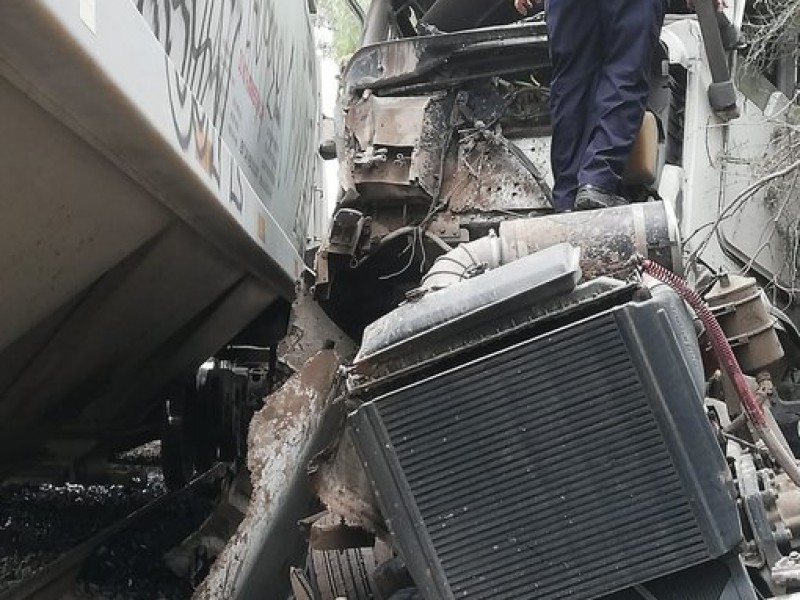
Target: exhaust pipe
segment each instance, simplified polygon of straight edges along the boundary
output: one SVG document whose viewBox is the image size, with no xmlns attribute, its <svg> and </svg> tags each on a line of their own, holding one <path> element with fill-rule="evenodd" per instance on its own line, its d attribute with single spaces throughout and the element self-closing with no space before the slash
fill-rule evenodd
<svg viewBox="0 0 800 600">
<path fill-rule="evenodd" d="M 443 288 L 473 276 L 481 271 L 495 268 L 561 243 L 568 243 L 581 249 L 580 267 L 585 279 L 591 279 L 601 276 L 627 275 L 633 270 L 629 259 L 637 256 L 644 256 L 676 273 L 682 273 L 681 246 L 677 220 L 670 206 L 663 202 L 633 204 L 600 210 L 563 213 L 540 217 L 505 221 L 500 225 L 499 235 L 493 234 L 459 246 L 437 259 L 422 281 L 422 288 L 429 291 Z"/>
</svg>

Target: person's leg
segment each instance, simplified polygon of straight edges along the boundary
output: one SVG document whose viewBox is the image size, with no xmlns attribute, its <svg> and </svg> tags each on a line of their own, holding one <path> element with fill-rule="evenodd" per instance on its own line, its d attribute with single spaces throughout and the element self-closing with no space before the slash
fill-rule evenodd
<svg viewBox="0 0 800 600">
<path fill-rule="evenodd" d="M 546 4 L 546 16 L 553 70 L 550 94 L 552 133 L 551 163 L 555 180 L 553 191 L 553 207 L 560 212 L 573 209 L 578 181 L 577 177 L 589 132 L 589 114 L 593 105 L 597 75 L 601 66 L 600 30 L 598 22 L 598 6 L 607 0 L 548 0 Z"/>
<path fill-rule="evenodd" d="M 588 184 L 614 194 L 618 193 L 623 172 L 644 115 L 649 89 L 648 77 L 652 54 L 657 43 L 664 17 L 665 5 L 663 0 L 603 0 L 598 3 L 602 36 L 603 64 L 598 78 L 592 118 L 592 126 L 578 176 L 578 184 Z"/>
</svg>

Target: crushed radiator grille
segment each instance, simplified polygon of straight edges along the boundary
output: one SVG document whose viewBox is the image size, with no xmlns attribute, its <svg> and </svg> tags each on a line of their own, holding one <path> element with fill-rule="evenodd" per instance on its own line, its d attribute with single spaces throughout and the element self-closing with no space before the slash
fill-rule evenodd
<svg viewBox="0 0 800 600">
<path fill-rule="evenodd" d="M 587 323 L 532 341 L 378 399 L 375 404 L 453 595 L 457 598 L 592 598 L 705 561 L 709 555 L 664 441 L 612 315 L 606 314 Z"/>
</svg>

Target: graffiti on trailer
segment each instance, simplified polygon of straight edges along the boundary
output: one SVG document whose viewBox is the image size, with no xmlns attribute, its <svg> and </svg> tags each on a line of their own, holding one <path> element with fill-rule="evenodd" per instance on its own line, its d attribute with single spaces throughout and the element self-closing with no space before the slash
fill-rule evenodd
<svg viewBox="0 0 800 600">
<path fill-rule="evenodd" d="M 287 127 L 291 143 L 282 145 L 280 160 L 260 164 L 270 189 L 276 182 L 293 180 L 298 182 L 297 193 L 302 196 L 292 217 L 294 222 L 293 233 L 298 243 L 304 240 L 313 199 L 314 177 L 313 153 L 311 149 L 316 141 L 317 115 L 316 99 L 310 100 L 309 89 L 314 89 L 316 80 L 315 50 L 310 30 L 304 37 L 298 36 L 288 41 L 285 10 L 278 12 L 279 1 L 252 2 L 253 18 L 249 19 L 250 28 L 245 37 L 254 43 L 248 72 L 252 72 L 254 80 L 261 83 L 260 89 L 263 93 L 249 95 L 257 113 L 262 97 L 265 104 L 266 126 L 259 129 L 258 146 L 266 150 L 266 157 L 275 157 L 283 125 Z M 305 23 L 294 27 L 309 26 Z M 299 40 L 305 39 L 304 46 Z"/>
<path fill-rule="evenodd" d="M 219 131 L 223 129 L 234 71 L 232 49 L 237 46 L 243 27 L 243 16 L 239 3 L 235 0 L 217 0 L 210 2 L 199 2 L 195 0 L 137 0 L 137 8 L 151 23 L 154 33 L 164 46 L 167 54 L 179 70 L 181 77 L 192 90 L 196 99 L 210 114 L 212 123 Z"/>
<path fill-rule="evenodd" d="M 241 177 L 241 170 L 237 168 L 234 160 L 231 156 L 231 167 L 229 171 L 231 174 L 231 184 L 229 190 L 229 200 L 236 208 L 240 213 L 243 211 L 244 201 L 244 191 Z"/>
<path fill-rule="evenodd" d="M 193 149 L 196 160 L 218 188 L 222 188 L 221 161 L 221 137 L 219 132 L 223 126 L 231 88 L 232 66 L 231 54 L 222 50 L 230 44 L 235 44 L 242 28 L 242 16 L 233 0 L 204 3 L 201 7 L 193 0 L 137 0 L 137 9 L 148 18 L 154 33 L 166 50 L 165 66 L 168 85 L 168 97 L 175 134 L 180 147 L 185 151 Z M 243 208 L 242 193 L 236 194 L 229 185 L 231 202 L 240 212 Z"/>
<path fill-rule="evenodd" d="M 220 168 L 220 152 L 221 148 L 216 131 L 211 125 L 210 117 L 202 110 L 190 92 L 189 88 L 176 71 L 171 72 L 169 59 L 166 59 L 166 66 L 169 95 L 169 101 L 174 129 L 180 146 L 185 151 L 189 151 L 193 146 L 196 158 L 206 172 L 219 187 L 221 183 Z"/>
<path fill-rule="evenodd" d="M 315 201 L 314 194 L 315 185 L 314 174 L 314 168 L 308 164 L 309 156 L 306 149 L 315 145 L 318 126 L 318 115 L 316 110 L 310 110 L 307 104 L 296 116 L 296 120 L 299 125 L 298 129 L 305 138 L 301 143 L 294 146 L 289 156 L 288 173 L 306 173 L 306 178 L 303 183 L 303 194 L 307 196 L 298 204 L 295 219 L 295 228 L 294 233 L 297 239 L 304 239 L 306 234 L 312 207 Z M 303 63 L 297 66 L 303 71 L 312 77 L 316 77 L 316 70 L 314 61 L 315 51 L 313 48 L 302 54 L 299 60 Z M 303 94 L 302 80 L 294 78 L 292 94 Z"/>
<path fill-rule="evenodd" d="M 316 138 L 317 112 L 316 96 L 308 92 L 316 88 L 315 51 L 304 3 L 285 5 L 282 0 L 132 0 L 166 50 L 168 58 L 169 100 L 177 139 L 184 151 L 194 153 L 196 159 L 238 211 L 244 210 L 242 171 L 283 227 L 292 231 L 298 248 L 304 239 L 314 180 L 314 146 Z M 222 140 L 236 158 L 223 167 Z"/>
</svg>

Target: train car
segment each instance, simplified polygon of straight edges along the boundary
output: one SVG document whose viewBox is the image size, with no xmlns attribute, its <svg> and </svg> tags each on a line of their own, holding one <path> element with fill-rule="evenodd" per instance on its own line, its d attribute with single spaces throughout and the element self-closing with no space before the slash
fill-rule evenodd
<svg viewBox="0 0 800 600">
<path fill-rule="evenodd" d="M 266 349 L 279 336 L 304 263 L 308 220 L 319 197 L 316 184 L 318 105 L 316 55 L 310 18 L 313 5 L 307 1 L 245 0 L 238 2 L 142 0 L 11 0 L 0 3 L 0 403 L 0 477 L 49 465 L 61 469 L 158 435 L 166 391 L 173 381 L 191 378 L 203 361 L 231 343 Z"/>
</svg>

